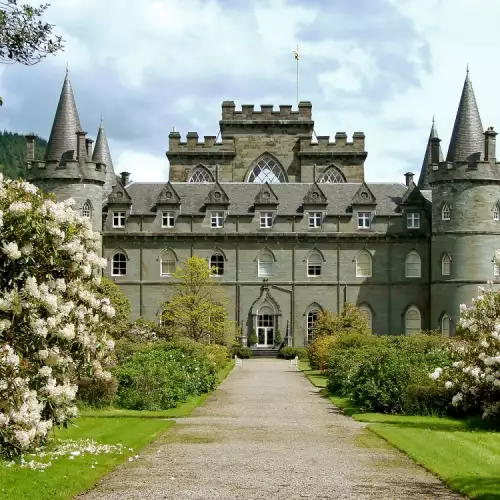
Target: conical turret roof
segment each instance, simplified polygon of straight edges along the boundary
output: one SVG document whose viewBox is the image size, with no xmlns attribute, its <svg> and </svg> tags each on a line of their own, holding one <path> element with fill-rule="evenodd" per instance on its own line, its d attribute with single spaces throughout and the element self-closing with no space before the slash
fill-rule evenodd
<svg viewBox="0 0 500 500">
<path fill-rule="evenodd" d="M 423 161 L 419 178 L 417 186 L 420 190 L 426 190 L 431 188 L 429 182 L 429 166 L 431 162 L 431 138 L 439 138 L 435 123 L 434 118 L 433 118 L 430 132 Z M 444 161 L 442 150 L 440 145 L 439 152 L 439 162 Z"/>
<path fill-rule="evenodd" d="M 70 159 L 76 157 L 77 143 L 77 139 L 76 132 L 81 130 L 80 121 L 68 72 L 67 70 L 51 131 L 46 152 L 46 160 L 60 160 L 61 158 Z"/>
<path fill-rule="evenodd" d="M 112 189 L 116 184 L 116 177 L 108 143 L 102 120 L 101 120 L 92 157 L 92 161 L 98 163 L 104 163 L 106 166 L 106 180 L 104 188 L 105 193 L 110 193 Z"/>
<path fill-rule="evenodd" d="M 468 161 L 470 156 L 479 153 L 482 159 L 484 152 L 484 143 L 483 128 L 478 108 L 468 70 L 467 72 L 451 138 L 448 152 L 446 160 L 449 162 L 462 161 Z"/>
</svg>

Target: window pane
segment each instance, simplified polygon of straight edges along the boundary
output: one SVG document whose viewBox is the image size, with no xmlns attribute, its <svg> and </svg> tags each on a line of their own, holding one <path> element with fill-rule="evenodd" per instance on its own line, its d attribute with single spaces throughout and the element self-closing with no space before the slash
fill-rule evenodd
<svg viewBox="0 0 500 500">
<path fill-rule="evenodd" d="M 264 156 L 253 169 L 248 178 L 248 182 L 263 183 L 267 182 L 270 183 L 278 183 L 287 182 L 285 171 L 275 160 L 268 156 Z"/>
</svg>

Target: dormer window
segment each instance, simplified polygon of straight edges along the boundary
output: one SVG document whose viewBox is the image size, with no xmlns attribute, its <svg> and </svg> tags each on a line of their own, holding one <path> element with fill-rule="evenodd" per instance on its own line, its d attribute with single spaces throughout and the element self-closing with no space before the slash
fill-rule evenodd
<svg viewBox="0 0 500 500">
<path fill-rule="evenodd" d="M 113 228 L 124 228 L 125 226 L 126 211 L 116 211 L 114 212 L 113 213 L 113 217 L 112 221 L 113 225 Z"/>
<path fill-rule="evenodd" d="M 358 212 L 357 216 L 358 228 L 359 229 L 369 229 L 371 226 L 371 212 Z"/>
<path fill-rule="evenodd" d="M 451 206 L 446 203 L 444 203 L 442 207 L 442 220 L 450 220 L 451 218 Z"/>
<path fill-rule="evenodd" d="M 407 228 L 410 229 L 419 229 L 420 227 L 420 213 L 407 213 Z"/>
<path fill-rule="evenodd" d="M 223 228 L 224 226 L 224 212 L 222 211 L 215 211 L 211 212 L 211 227 L 214 228 Z"/>
<path fill-rule="evenodd" d="M 173 228 L 175 225 L 175 213 L 172 211 L 168 211 L 166 212 L 162 212 L 162 227 L 165 228 Z"/>
<path fill-rule="evenodd" d="M 273 224 L 273 216 L 274 216 L 273 212 L 261 212 L 260 215 L 260 228 L 271 228 Z"/>
<path fill-rule="evenodd" d="M 322 225 L 322 213 L 320 212 L 310 212 L 309 215 L 309 228 L 320 228 Z"/>
</svg>

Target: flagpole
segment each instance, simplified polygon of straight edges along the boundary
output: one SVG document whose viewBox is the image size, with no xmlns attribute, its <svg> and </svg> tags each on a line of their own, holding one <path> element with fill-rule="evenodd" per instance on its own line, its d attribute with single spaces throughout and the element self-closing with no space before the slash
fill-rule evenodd
<svg viewBox="0 0 500 500">
<path fill-rule="evenodd" d="M 297 107 L 299 103 L 299 58 L 300 60 L 299 51 L 299 47 L 297 44 L 297 48 L 294 52 L 296 63 L 296 93 Z"/>
</svg>

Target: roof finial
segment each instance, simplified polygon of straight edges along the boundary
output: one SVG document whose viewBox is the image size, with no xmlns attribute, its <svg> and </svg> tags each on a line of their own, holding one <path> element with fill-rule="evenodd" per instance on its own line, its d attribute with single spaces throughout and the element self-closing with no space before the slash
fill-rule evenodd
<svg viewBox="0 0 500 500">
<path fill-rule="evenodd" d="M 432 124 L 434 127 L 435 123 L 435 116 L 433 113 L 432 120 Z"/>
<path fill-rule="evenodd" d="M 103 115 L 101 112 L 100 119 L 100 126 L 102 126 L 103 122 Z"/>
<path fill-rule="evenodd" d="M 68 75 L 69 71 L 69 64 L 67 61 L 66 66 L 66 75 Z"/>
<path fill-rule="evenodd" d="M 466 76 L 469 76 L 469 66 L 467 62 L 466 71 Z"/>
</svg>

